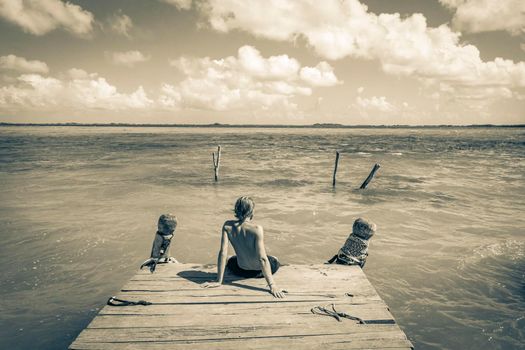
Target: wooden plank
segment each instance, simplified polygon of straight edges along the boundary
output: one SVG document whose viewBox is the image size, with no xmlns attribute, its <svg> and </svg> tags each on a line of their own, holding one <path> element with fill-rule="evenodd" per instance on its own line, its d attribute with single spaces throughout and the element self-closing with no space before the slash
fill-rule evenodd
<svg viewBox="0 0 525 350">
<path fill-rule="evenodd" d="M 227 350 L 250 349 L 256 350 L 263 349 L 278 349 L 285 348 L 288 350 L 299 349 L 297 350 L 330 349 L 338 350 L 349 349 L 362 349 L 366 348 L 373 349 L 381 348 L 385 349 L 394 348 L 410 349 L 412 346 L 408 340 L 404 339 L 375 338 L 367 339 L 359 339 L 347 334 L 343 335 L 323 335 L 312 334 L 287 338 L 278 337 L 270 338 L 241 338 L 237 340 L 219 340 L 179 342 L 166 341 L 146 342 L 81 342 L 79 341 L 72 344 L 71 349 L 77 350 L 100 349 L 123 350 L 140 350 L 144 349 L 153 350 L 165 350 L 166 348 L 188 350 L 197 350 L 222 349 Z"/>
<path fill-rule="evenodd" d="M 94 329 L 112 329 L 159 328 L 197 329 L 204 328 L 208 329 L 217 328 L 222 328 L 226 325 L 232 328 L 246 327 L 246 324 L 242 322 L 223 322 L 211 323 L 213 322 L 201 323 L 195 322 L 186 324 L 181 323 L 179 318 L 163 315 L 159 316 L 145 315 L 106 315 L 98 317 L 88 326 L 87 331 Z M 284 326 L 291 328 L 302 327 L 309 324 L 322 329 L 328 328 L 333 329 L 343 328 L 351 332 L 361 329 L 366 329 L 367 331 L 400 330 L 398 324 L 381 324 L 373 323 L 364 325 L 350 320 L 346 320 L 339 322 L 332 318 L 326 317 L 318 318 L 313 321 L 309 318 L 305 318 L 305 315 L 290 315 L 281 317 L 277 320 L 273 318 L 268 318 L 261 316 L 250 321 L 249 327 Z"/>
<path fill-rule="evenodd" d="M 212 281 L 215 277 L 209 278 L 191 277 L 187 275 L 187 277 L 181 277 L 177 275 L 171 276 L 156 276 L 157 272 L 155 274 L 148 276 L 147 275 L 137 276 L 129 281 L 132 282 L 143 282 L 147 283 L 162 282 L 179 283 L 190 282 L 197 285 L 202 284 L 208 281 Z M 346 275 L 327 276 L 321 275 L 311 276 L 312 278 L 311 282 L 315 285 L 330 281 L 331 282 L 352 281 L 358 283 L 358 282 L 369 283 L 365 276 L 359 275 L 354 276 L 344 274 Z M 286 283 L 290 285 L 299 285 L 304 284 L 304 277 L 295 275 L 289 276 L 275 275 L 274 280 L 279 283 Z M 248 285 L 264 285 L 265 281 L 263 278 L 246 279 L 238 278 L 230 278 L 226 277 L 224 282 L 227 284 L 233 282 L 244 283 Z M 305 274 L 302 272 L 298 272 L 298 273 Z"/>
<path fill-rule="evenodd" d="M 353 278 L 352 276 L 348 276 L 337 278 L 320 277 L 312 280 L 313 285 L 304 285 L 305 280 L 296 276 L 288 278 L 281 276 L 278 278 L 274 275 L 274 280 L 280 284 L 286 283 L 291 286 L 299 286 L 308 287 L 310 288 L 315 285 L 322 285 L 322 282 L 340 282 L 342 281 L 347 282 L 351 281 L 357 283 L 364 284 L 371 284 L 366 278 L 360 277 Z M 167 282 L 176 284 L 181 286 L 190 285 L 195 287 L 203 285 L 212 279 L 193 279 L 193 280 L 176 276 L 167 277 L 137 276 L 129 281 L 129 283 L 137 282 L 138 283 L 158 283 Z M 224 285 L 237 284 L 252 286 L 264 286 L 266 281 L 262 278 L 255 278 L 253 279 L 227 279 L 224 281 Z"/>
<path fill-rule="evenodd" d="M 133 332 L 125 334 L 121 332 L 117 332 L 113 329 L 92 329 L 88 332 L 83 333 L 78 339 L 81 342 L 135 342 L 139 343 L 150 342 L 155 342 L 160 339 L 164 342 L 182 343 L 193 342 L 226 341 L 241 339 L 288 338 L 304 337 L 312 335 L 323 336 L 348 336 L 348 330 L 342 327 L 331 329 L 318 329 L 313 325 L 302 324 L 301 329 L 285 330 L 269 325 L 265 327 L 227 327 L 203 329 L 196 333 L 195 329 L 186 330 L 178 328 L 134 328 Z M 360 332 L 353 330 L 352 335 L 352 339 L 405 339 L 404 335 L 396 330 L 383 330 L 379 332 L 369 332 L 365 330 Z"/>
<path fill-rule="evenodd" d="M 275 281 L 283 288 L 302 290 L 314 290 L 320 288 L 319 290 L 332 289 L 342 289 L 367 287 L 375 292 L 375 291 L 361 270 L 352 266 L 346 266 L 336 265 L 339 267 L 334 269 L 333 265 L 321 265 L 321 267 L 326 267 L 326 272 L 318 268 L 298 268 L 294 266 L 288 266 L 281 269 L 274 277 Z M 123 290 L 140 289 L 149 287 L 149 290 L 166 288 L 171 290 L 185 288 L 185 289 L 194 288 L 202 284 L 215 278 L 215 273 L 214 269 L 205 269 L 201 270 L 191 269 L 186 269 L 172 265 L 164 267 L 154 274 L 143 272 L 133 278 L 122 288 Z M 265 288 L 265 279 L 242 279 L 228 275 L 225 278 L 225 287 L 232 285 L 239 287 L 243 287 Z M 170 270 L 170 266 L 175 266 Z M 309 283 L 304 283 L 306 279 Z M 308 280 L 304 277 L 308 276 Z"/>
<path fill-rule="evenodd" d="M 304 280 L 305 273 L 310 277 L 317 279 L 323 276 L 329 279 L 341 279 L 350 278 L 354 279 L 359 278 L 366 279 L 365 275 L 359 267 L 327 264 L 321 265 L 287 265 L 282 267 L 274 276 L 276 278 L 289 280 L 294 279 Z M 139 270 L 133 279 L 142 278 L 156 279 L 159 278 L 176 278 L 185 279 L 193 281 L 212 280 L 216 277 L 216 267 L 197 266 L 185 264 L 164 264 L 158 266 L 156 272 L 152 274 L 147 270 Z M 226 272 L 225 277 L 225 281 L 236 280 L 244 280 L 249 281 L 258 279 L 244 279 Z"/>
<path fill-rule="evenodd" d="M 326 276 L 330 278 L 341 278 L 350 276 L 354 278 L 358 277 L 367 278 L 362 269 L 356 266 L 349 266 L 334 264 L 313 264 L 309 265 L 283 265 L 281 269 L 274 275 L 277 278 L 281 276 L 288 278 L 296 277 L 303 278 L 305 273 L 312 277 L 316 277 L 317 275 Z M 177 277 L 189 279 L 211 279 L 215 278 L 216 271 L 216 267 L 212 265 L 175 264 L 159 264 L 157 268 L 156 272 L 152 274 L 146 269 L 137 271 L 134 278 L 143 277 L 161 278 L 173 277 Z M 226 272 L 224 278 L 235 279 L 243 279 Z"/>
<path fill-rule="evenodd" d="M 154 274 L 141 270 L 125 285 L 117 296 L 126 300 L 147 300 L 154 304 L 148 306 L 104 307 L 99 314 L 71 345 L 69 349 L 163 349 L 167 348 L 186 349 L 265 349 L 276 348 L 299 349 L 360 349 L 364 348 L 407 349 L 412 346 L 394 320 L 386 305 L 381 299 L 360 268 L 337 265 L 303 265 L 283 266 L 275 276 L 276 283 L 289 291 L 285 299 L 275 299 L 268 292 L 264 279 L 242 279 L 226 274 L 226 284 L 218 288 L 202 288 L 202 283 L 215 279 L 216 267 L 191 264 L 168 264 L 160 266 Z M 356 320 L 343 319 L 341 323 L 332 317 L 312 314 L 311 309 L 317 305 L 329 308 L 334 303 L 336 310 L 364 319 L 371 324 L 359 324 Z"/>
<path fill-rule="evenodd" d="M 332 285 L 326 282 L 324 285 L 314 286 L 310 288 L 292 287 L 286 284 L 279 284 L 279 287 L 288 292 L 290 296 L 301 294 L 305 296 L 319 294 L 340 296 L 344 296 L 348 293 L 353 296 L 358 297 L 377 297 L 377 294 L 371 286 L 355 284 L 344 289 L 337 285 Z M 174 283 L 158 284 L 150 284 L 145 283 L 141 284 L 126 284 L 121 291 L 125 293 L 136 293 L 145 292 L 149 293 L 166 292 L 173 292 L 173 295 L 206 295 L 206 292 L 199 288 L 191 287 L 180 287 Z M 226 293 L 223 291 L 230 291 L 235 290 L 235 293 L 246 296 L 255 295 L 261 297 L 266 296 L 271 297 L 268 293 L 269 289 L 264 285 L 260 285 L 251 289 L 255 293 L 250 293 L 249 288 L 236 286 L 234 290 L 225 286 L 212 290 L 208 292 L 210 296 Z"/>
<path fill-rule="evenodd" d="M 330 328 L 353 327 L 353 323 L 357 323 L 356 321 L 344 319 L 341 323 L 334 319 L 330 319 L 326 316 L 325 321 L 318 318 L 311 318 L 307 312 L 303 314 L 285 315 L 280 315 L 279 319 L 258 315 L 257 319 L 248 317 L 244 314 L 238 314 L 237 317 L 228 317 L 220 315 L 212 315 L 208 317 L 202 316 L 196 316 L 190 320 L 189 315 L 165 317 L 167 315 L 107 315 L 99 317 L 89 325 L 87 329 L 96 328 L 112 328 L 151 327 L 164 327 L 173 326 L 188 327 L 202 325 L 204 324 L 209 325 L 232 327 L 240 327 L 248 323 L 252 326 L 263 326 L 276 324 L 285 325 L 292 328 L 295 324 L 313 324 L 321 328 L 326 327 Z M 389 325 L 385 322 L 396 322 L 387 314 L 379 312 L 368 316 L 361 314 L 360 316 L 365 317 L 365 322 L 382 322 L 383 324 L 370 323 L 365 325 L 372 327 L 379 325 Z"/>
<path fill-rule="evenodd" d="M 239 316 L 248 315 L 248 317 L 259 317 L 270 320 L 276 317 L 285 317 L 295 315 L 306 315 L 306 317 L 329 317 L 311 314 L 311 309 L 316 306 L 323 306 L 329 308 L 331 304 L 315 303 L 295 303 L 285 304 L 281 303 L 279 308 L 271 307 L 271 312 L 268 305 L 262 304 L 235 304 L 236 308 L 231 305 L 223 306 L 219 307 L 207 305 L 186 305 L 190 307 L 182 309 L 179 305 L 159 305 L 128 307 L 117 308 L 113 307 L 105 307 L 100 313 L 100 315 L 159 315 L 179 317 L 190 314 L 192 319 L 180 319 L 181 324 L 188 322 L 206 322 L 206 320 L 220 322 L 222 317 L 226 323 L 230 321 L 224 316 Z M 344 305 L 336 304 L 336 310 L 367 320 L 386 319 L 393 319 L 387 307 L 382 307 L 370 304 L 356 305 Z M 243 320 L 239 320 L 236 322 L 243 322 Z"/>
<path fill-rule="evenodd" d="M 287 293 L 285 298 L 280 300 L 274 298 L 266 291 L 255 294 L 248 295 L 243 293 L 216 292 L 207 296 L 189 293 L 181 293 L 165 291 L 151 292 L 137 291 L 139 292 L 122 292 L 117 294 L 118 298 L 133 301 L 144 300 L 159 305 L 169 305 L 206 304 L 217 304 L 221 303 L 226 304 L 251 303 L 261 303 L 284 304 L 292 302 L 304 302 L 308 301 L 329 303 L 334 302 L 353 304 L 377 304 L 386 305 L 378 296 L 373 294 L 356 296 L 351 297 L 346 295 L 326 294 L 322 292 L 311 293 Z"/>
<path fill-rule="evenodd" d="M 147 301 L 155 301 L 167 303 L 183 303 L 192 302 L 199 303 L 206 299 L 212 302 L 232 302 L 242 300 L 242 302 L 250 302 L 254 301 L 263 302 L 275 302 L 273 303 L 288 302 L 294 300 L 333 300 L 350 301 L 356 298 L 355 295 L 349 296 L 346 291 L 329 291 L 301 292 L 289 291 L 285 293 L 286 298 L 279 300 L 275 299 L 269 292 L 268 289 L 262 289 L 254 292 L 239 290 L 227 290 L 223 289 L 210 291 L 195 290 L 187 291 L 163 289 L 159 290 L 153 289 L 149 290 L 143 289 L 134 289 L 130 290 L 125 290 L 117 295 L 140 300 L 141 297 L 147 297 Z M 377 299 L 373 293 L 369 291 L 365 294 L 357 294 L 360 299 Z"/>
</svg>

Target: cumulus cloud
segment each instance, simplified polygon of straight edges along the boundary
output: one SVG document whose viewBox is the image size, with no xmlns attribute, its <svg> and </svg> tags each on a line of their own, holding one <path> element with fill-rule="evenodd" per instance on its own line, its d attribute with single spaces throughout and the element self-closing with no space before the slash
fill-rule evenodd
<svg viewBox="0 0 525 350">
<path fill-rule="evenodd" d="M 62 28 L 76 35 L 82 36 L 91 33 L 93 26 L 93 14 L 83 9 L 79 6 L 68 2 L 63 2 L 59 0 L 0 0 L 0 16 L 12 23 L 17 25 L 27 32 L 36 35 L 43 35 L 58 28 Z"/>
<path fill-rule="evenodd" d="M 318 2 L 311 0 L 292 2 L 285 2 L 277 0 L 258 0 L 249 2 L 230 0 L 209 0 L 206 5 L 202 7 L 204 15 L 210 23 L 211 27 L 219 31 L 227 32 L 233 29 L 239 29 L 252 33 L 257 36 L 275 40 L 293 40 L 299 37 L 304 37 L 308 42 L 321 56 L 331 59 L 337 59 L 350 55 L 367 56 L 370 48 L 369 41 L 375 35 L 380 37 L 382 33 L 374 33 L 382 29 L 373 23 L 375 19 L 371 14 L 367 13 L 367 8 L 356 0 L 344 1 L 335 0 L 325 1 L 321 7 Z"/>
<path fill-rule="evenodd" d="M 176 7 L 179 9 L 183 10 L 187 10 L 191 9 L 192 0 L 160 0 L 163 2 L 167 3 Z"/>
<path fill-rule="evenodd" d="M 103 77 L 78 68 L 73 68 L 57 77 L 45 76 L 36 72 L 20 75 L 15 81 L 11 81 L 0 87 L 0 110 L 26 110 L 36 109 L 44 111 L 53 109 L 68 110 L 92 110 L 96 109 L 109 110 L 126 110 L 139 109 L 237 111 L 255 111 L 286 115 L 297 110 L 297 97 L 310 96 L 315 88 L 333 85 L 339 83 L 330 65 L 323 61 L 314 67 L 301 66 L 297 59 L 284 55 L 264 57 L 256 48 L 249 46 L 244 46 L 238 49 L 237 55 L 219 59 L 182 57 L 169 62 L 183 74 L 183 78 L 175 84 L 162 83 L 157 94 L 150 98 L 141 86 L 129 94 L 120 91 Z"/>
<path fill-rule="evenodd" d="M 366 113 L 370 112 L 375 113 L 379 112 L 382 113 L 389 113 L 394 112 L 398 110 L 392 103 L 388 102 L 385 96 L 374 96 L 367 98 L 361 96 L 357 96 L 356 100 L 356 104 L 358 108 L 362 111 Z"/>
<path fill-rule="evenodd" d="M 452 24 L 455 29 L 466 32 L 474 33 L 504 30 L 514 35 L 525 34 L 525 2 L 522 0 L 438 0 L 445 6 L 455 11 L 452 21 Z"/>
<path fill-rule="evenodd" d="M 110 59 L 113 64 L 126 66 L 128 67 L 132 67 L 137 64 L 148 61 L 152 57 L 148 55 L 144 55 L 141 51 L 133 50 L 131 51 L 121 52 L 105 53 Z"/>
<path fill-rule="evenodd" d="M 389 14 L 376 14 L 369 12 L 367 6 L 356 0 L 328 0 L 323 2 L 323 7 L 313 0 L 286 2 L 275 0 L 238 1 L 234 0 L 208 0 L 201 8 L 203 17 L 213 29 L 223 32 L 234 30 L 242 30 L 263 38 L 282 41 L 294 41 L 301 37 L 319 56 L 332 60 L 347 58 L 359 58 L 379 61 L 384 72 L 390 74 L 410 76 L 429 82 L 445 81 L 451 84 L 475 86 L 482 88 L 488 85 L 505 86 L 510 89 L 525 87 L 525 63 L 497 58 L 491 61 L 483 61 L 478 50 L 474 45 L 460 43 L 460 33 L 453 31 L 447 24 L 436 27 L 429 27 L 424 16 L 418 13 L 403 17 L 399 13 Z M 459 7 L 469 1 L 456 1 Z"/>
<path fill-rule="evenodd" d="M 133 23 L 130 17 L 124 14 L 120 11 L 119 12 L 110 18 L 109 21 L 111 30 L 116 33 L 127 37 L 129 38 L 130 36 L 130 31 L 133 27 Z"/>
<path fill-rule="evenodd" d="M 30 60 L 10 54 L 10 55 L 0 57 L 0 69 L 7 70 L 12 70 L 21 72 L 32 73 L 42 73 L 44 74 L 49 72 L 49 69 L 46 63 L 41 61 L 35 60 Z"/>
<path fill-rule="evenodd" d="M 263 58 L 258 50 L 250 46 L 243 46 L 238 51 L 238 62 L 247 73 L 256 77 L 268 79 L 287 79 L 291 77 L 295 77 L 300 67 L 299 63 L 296 59 L 288 57 L 287 55 L 272 56 L 267 59 Z"/>
<path fill-rule="evenodd" d="M 104 78 L 95 73 L 88 73 L 80 69 L 71 69 L 63 79 L 52 77 L 46 77 L 39 74 L 23 74 L 18 77 L 16 83 L 0 87 L 0 107 L 5 110 L 14 110 L 21 108 L 25 110 L 35 108 L 42 110 L 57 108 L 64 109 L 93 109 L 116 110 L 143 109 L 153 105 L 154 101 L 149 98 L 141 86 L 135 91 L 129 94 L 119 92 L 116 87 L 112 85 Z"/>
<path fill-rule="evenodd" d="M 340 83 L 334 73 L 332 67 L 328 63 L 323 61 L 319 63 L 316 67 L 303 67 L 300 72 L 300 77 L 306 82 L 313 86 L 333 86 Z"/>
<path fill-rule="evenodd" d="M 186 77 L 176 85 L 164 84 L 159 101 L 164 107 L 171 107 L 204 109 L 221 111 L 228 110 L 264 110 L 275 109 L 283 111 L 293 110 L 298 106 L 292 101 L 295 96 L 307 96 L 312 94 L 312 87 L 333 85 L 339 82 L 331 67 L 325 61 L 314 67 L 302 67 L 297 60 L 286 55 L 263 57 L 258 50 L 250 46 L 244 46 L 239 49 L 236 57 L 232 56 L 220 59 L 183 57 L 169 62 L 172 66 L 177 67 Z"/>
<path fill-rule="evenodd" d="M 438 97 L 444 97 L 449 101 L 457 101 L 462 100 L 467 101 L 474 106 L 480 102 L 490 103 L 496 100 L 507 99 L 519 97 L 519 93 L 512 90 L 505 86 L 490 85 L 482 87 L 473 87 L 466 85 L 453 85 L 445 83 L 440 83 L 438 87 L 438 92 L 436 92 Z"/>
<path fill-rule="evenodd" d="M 4 86 L 0 88 L 0 106 L 10 108 L 14 107 L 33 108 L 56 106 L 60 98 L 60 92 L 63 91 L 63 85 L 61 81 L 55 78 L 42 76 L 38 74 L 24 74 L 18 77 L 18 84 L 14 85 Z"/>
</svg>

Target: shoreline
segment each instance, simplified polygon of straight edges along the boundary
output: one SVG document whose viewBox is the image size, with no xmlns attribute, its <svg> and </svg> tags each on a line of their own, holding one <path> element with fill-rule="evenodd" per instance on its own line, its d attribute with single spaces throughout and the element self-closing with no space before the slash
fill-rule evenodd
<svg viewBox="0 0 525 350">
<path fill-rule="evenodd" d="M 18 123 L 0 122 L 0 127 L 85 127 L 151 127 L 182 128 L 259 128 L 278 129 L 285 128 L 308 129 L 419 129 L 458 128 L 524 128 L 525 124 L 504 124 L 500 125 L 490 124 L 450 125 L 449 124 L 439 125 L 349 125 L 326 123 L 321 123 L 305 125 L 253 124 L 223 124 L 219 123 L 207 124 L 141 124 L 119 123 L 27 123 Z"/>
</svg>

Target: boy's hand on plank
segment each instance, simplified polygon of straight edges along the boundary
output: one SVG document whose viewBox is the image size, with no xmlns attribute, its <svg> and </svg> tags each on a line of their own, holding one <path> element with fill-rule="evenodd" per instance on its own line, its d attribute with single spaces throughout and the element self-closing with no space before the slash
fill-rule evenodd
<svg viewBox="0 0 525 350">
<path fill-rule="evenodd" d="M 216 281 L 209 281 L 204 283 L 200 286 L 203 288 L 217 288 L 223 285 L 220 283 Z"/>
</svg>

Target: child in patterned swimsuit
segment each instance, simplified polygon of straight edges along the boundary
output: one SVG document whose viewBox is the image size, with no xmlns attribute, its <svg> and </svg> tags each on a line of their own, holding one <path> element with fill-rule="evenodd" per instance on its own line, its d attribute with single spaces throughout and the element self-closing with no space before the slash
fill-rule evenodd
<svg viewBox="0 0 525 350">
<path fill-rule="evenodd" d="M 164 214 L 159 217 L 158 224 L 158 228 L 154 238 L 150 258 L 145 261 L 140 267 L 141 269 L 147 266 L 152 274 L 155 270 L 157 264 L 177 262 L 175 258 L 169 256 L 169 247 L 178 223 L 177 218 L 171 214 Z"/>
<path fill-rule="evenodd" d="M 339 250 L 338 254 L 328 261 L 328 263 L 335 263 L 347 265 L 358 265 L 362 268 L 365 265 L 368 254 L 369 239 L 373 236 L 376 230 L 376 225 L 362 218 L 358 218 L 353 225 L 352 233 L 350 234 L 342 248 Z"/>
</svg>

